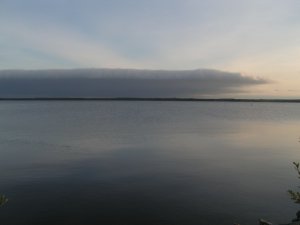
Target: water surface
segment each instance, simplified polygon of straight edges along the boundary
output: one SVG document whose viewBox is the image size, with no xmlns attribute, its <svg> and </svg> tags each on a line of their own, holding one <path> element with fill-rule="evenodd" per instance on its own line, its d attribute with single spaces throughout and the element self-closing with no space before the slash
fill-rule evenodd
<svg viewBox="0 0 300 225">
<path fill-rule="evenodd" d="M 0 209 L 1 223 L 8 225 L 85 225 L 89 224 L 124 225 L 167 225 L 232 224 L 236 222 L 247 225 L 256 224 L 259 217 L 271 220 L 275 223 L 289 222 L 299 208 L 287 196 L 286 191 L 291 188 L 296 189 L 299 182 L 290 162 L 300 159 L 300 104 L 294 103 L 188 102 L 135 102 L 67 101 L 6 101 L 0 103 L 0 193 L 4 193 L 9 199 L 9 203 Z"/>
</svg>

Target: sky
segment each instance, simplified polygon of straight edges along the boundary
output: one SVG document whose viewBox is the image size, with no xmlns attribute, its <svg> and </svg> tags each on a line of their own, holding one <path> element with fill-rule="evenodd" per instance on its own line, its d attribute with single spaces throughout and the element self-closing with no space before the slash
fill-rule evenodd
<svg viewBox="0 0 300 225">
<path fill-rule="evenodd" d="M 160 76 L 156 71 L 173 71 L 175 76 L 180 71 L 202 71 L 199 76 L 201 83 L 198 94 L 193 92 L 192 96 L 213 95 L 228 97 L 283 98 L 300 98 L 300 0 L 150 0 L 5 0 L 0 0 L 0 69 L 4 75 L 5 70 L 11 70 L 9 74 L 14 79 L 20 74 L 15 70 L 28 70 L 23 73 L 28 75 L 28 71 L 37 70 L 53 74 L 56 78 L 61 75 L 63 81 L 65 73 L 61 73 L 62 69 L 109 68 L 115 71 L 119 69 L 139 69 L 139 71 L 152 71 L 154 76 Z M 243 79 L 261 80 L 262 82 L 245 82 L 245 84 L 235 83 L 236 88 L 225 86 L 233 73 Z M 203 72 L 208 70 L 223 74 L 214 84 L 203 78 Z M 206 93 L 202 91 L 205 84 L 223 88 L 215 88 L 215 92 L 210 91 Z M 140 78 L 144 78 L 144 73 L 139 73 Z M 60 71 L 56 76 L 53 71 Z M 80 76 L 85 77 L 84 72 Z M 190 79 L 188 75 L 186 80 Z"/>
</svg>

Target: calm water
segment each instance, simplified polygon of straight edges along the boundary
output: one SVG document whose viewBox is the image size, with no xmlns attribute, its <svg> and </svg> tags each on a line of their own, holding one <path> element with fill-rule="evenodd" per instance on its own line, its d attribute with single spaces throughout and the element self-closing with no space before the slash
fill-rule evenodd
<svg viewBox="0 0 300 225">
<path fill-rule="evenodd" d="M 144 225 L 168 225 L 231 224 L 238 222 L 245 225 L 257 224 L 257 218 L 265 218 L 277 223 L 291 221 L 299 207 L 290 200 L 286 193 L 289 188 L 296 189 L 300 182 L 290 162 L 300 159 L 300 104 L 284 103 L 158 102 L 79 102 L 74 101 L 56 102 L 19 102 L 0 102 L 0 193 L 4 193 L 9 199 L 9 203 L 0 209 L 1 224 L 10 225 Z"/>
</svg>

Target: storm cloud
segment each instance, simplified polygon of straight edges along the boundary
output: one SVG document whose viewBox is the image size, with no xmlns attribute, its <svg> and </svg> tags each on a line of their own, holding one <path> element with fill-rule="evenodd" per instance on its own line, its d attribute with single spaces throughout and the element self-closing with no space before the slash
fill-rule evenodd
<svg viewBox="0 0 300 225">
<path fill-rule="evenodd" d="M 29 97 L 109 97 L 189 97 L 198 97 L 210 95 L 218 95 L 242 92 L 244 87 L 265 84 L 269 82 L 263 79 L 249 76 L 244 76 L 239 73 L 234 73 L 215 70 L 204 69 L 192 70 L 146 70 L 124 69 L 69 69 L 67 70 L 4 70 L 0 71 L 0 97 L 20 97 L 24 98 Z"/>
</svg>

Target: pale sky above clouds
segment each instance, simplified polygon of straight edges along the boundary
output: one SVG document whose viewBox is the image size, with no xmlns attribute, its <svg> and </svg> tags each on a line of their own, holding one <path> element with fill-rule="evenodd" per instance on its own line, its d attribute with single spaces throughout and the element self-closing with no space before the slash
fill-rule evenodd
<svg viewBox="0 0 300 225">
<path fill-rule="evenodd" d="M 300 0 L 142 0 L 1 0 L 0 5 L 0 69 L 53 69 L 76 68 L 125 68 L 181 70 L 205 68 L 234 72 L 251 76 L 257 76 L 274 82 L 268 84 L 255 86 L 239 96 L 269 96 L 300 97 Z"/>
</svg>

